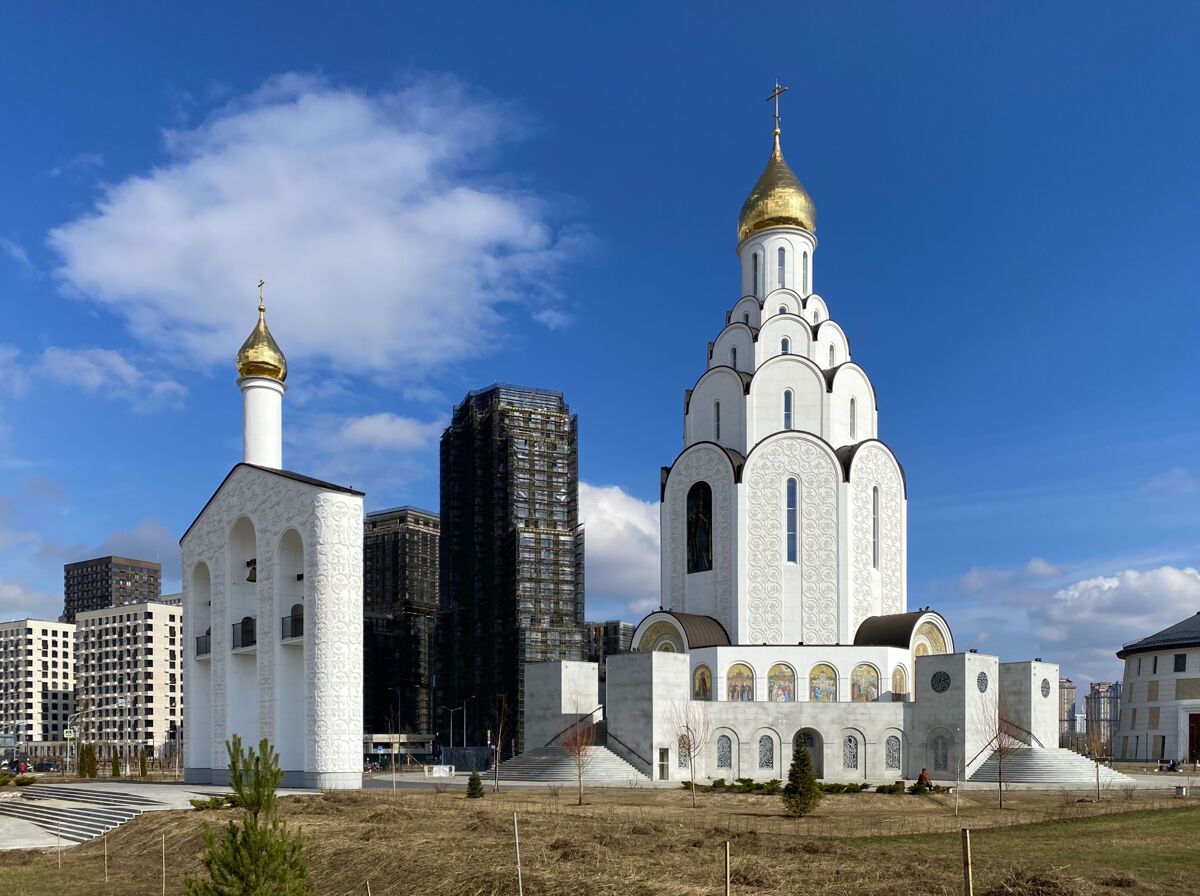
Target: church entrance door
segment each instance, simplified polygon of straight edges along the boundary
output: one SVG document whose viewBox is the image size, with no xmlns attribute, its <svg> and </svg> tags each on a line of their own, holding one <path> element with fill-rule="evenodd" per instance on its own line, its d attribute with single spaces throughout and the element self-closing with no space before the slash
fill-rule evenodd
<svg viewBox="0 0 1200 896">
<path fill-rule="evenodd" d="M 1188 761 L 1193 763 L 1200 760 L 1200 713 L 1191 713 L 1189 716 L 1189 739 Z"/>
</svg>

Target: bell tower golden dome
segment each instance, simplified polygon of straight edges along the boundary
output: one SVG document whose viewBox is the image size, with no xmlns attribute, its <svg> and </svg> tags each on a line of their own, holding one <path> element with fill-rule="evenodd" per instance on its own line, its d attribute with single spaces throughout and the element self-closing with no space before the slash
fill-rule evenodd
<svg viewBox="0 0 1200 896">
<path fill-rule="evenodd" d="M 265 319 L 265 305 L 262 294 L 264 283 L 260 281 L 260 292 L 259 317 L 256 325 L 241 347 L 236 357 L 236 366 L 240 377 L 264 377 L 276 380 L 281 383 L 287 379 L 287 363 L 284 355 L 267 327 Z"/>
<path fill-rule="evenodd" d="M 776 84 L 776 89 L 768 99 L 776 102 L 774 146 L 766 167 L 745 201 L 739 215 L 738 234 L 739 242 L 755 232 L 772 227 L 781 226 L 799 227 L 815 235 L 816 225 L 816 211 L 812 199 L 783 157 L 780 141 L 778 98 L 787 88 Z"/>
</svg>

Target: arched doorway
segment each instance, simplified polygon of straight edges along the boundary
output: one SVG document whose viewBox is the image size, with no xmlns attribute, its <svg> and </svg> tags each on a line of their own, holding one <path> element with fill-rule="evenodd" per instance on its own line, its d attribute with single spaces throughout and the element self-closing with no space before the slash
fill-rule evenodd
<svg viewBox="0 0 1200 896">
<path fill-rule="evenodd" d="M 810 728 L 804 728 L 797 732 L 793 740 L 793 751 L 800 749 L 807 749 L 811 758 L 816 778 L 824 778 L 824 747 L 823 740 L 819 732 Z"/>
</svg>

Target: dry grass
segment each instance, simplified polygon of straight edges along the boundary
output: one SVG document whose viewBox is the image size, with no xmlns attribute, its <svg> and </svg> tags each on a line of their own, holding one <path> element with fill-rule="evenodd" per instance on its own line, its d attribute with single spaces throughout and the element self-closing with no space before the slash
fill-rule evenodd
<svg viewBox="0 0 1200 896">
<path fill-rule="evenodd" d="M 374 896 L 489 896 L 516 893 L 511 815 L 520 819 L 525 892 L 529 896 L 570 893 L 603 896 L 685 896 L 722 893 L 724 843 L 732 842 L 734 892 L 762 896 L 802 893 L 818 896 L 888 896 L 961 893 L 958 827 L 973 827 L 976 892 L 993 896 L 1097 896 L 1101 894 L 1168 894 L 1200 886 L 1200 867 L 1194 845 L 1200 837 L 1200 806 L 1142 800 L 1065 806 L 1060 795 L 1010 794 L 1004 813 L 993 809 L 994 794 L 965 794 L 960 819 L 942 797 L 851 795 L 826 797 L 814 818 L 784 819 L 779 798 L 710 794 L 698 810 L 689 809 L 684 791 L 589 791 L 581 809 L 535 789 L 510 791 L 467 802 L 459 786 L 445 794 L 368 792 L 289 798 L 281 803 L 290 824 L 303 828 L 312 877 L 321 896 L 365 894 L 368 879 Z M 65 851 L 60 875 L 54 853 L 0 852 L 0 894 L 31 896 L 80 892 L 93 896 L 160 894 L 160 835 L 167 834 L 167 893 L 180 894 L 183 875 L 199 871 L 202 827 L 236 817 L 228 810 L 145 814 L 109 836 L 110 884 L 103 884 L 102 844 L 97 841 Z"/>
</svg>

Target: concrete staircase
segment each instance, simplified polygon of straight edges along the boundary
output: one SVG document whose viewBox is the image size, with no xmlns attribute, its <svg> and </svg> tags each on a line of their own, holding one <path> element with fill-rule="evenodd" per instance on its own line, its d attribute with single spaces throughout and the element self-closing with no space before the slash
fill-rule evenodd
<svg viewBox="0 0 1200 896">
<path fill-rule="evenodd" d="M 163 807 L 159 803 L 133 794 L 95 790 L 67 786 L 31 785 L 20 790 L 20 799 L 0 799 L 0 815 L 24 820 L 51 834 L 57 834 L 67 843 L 81 843 L 103 834 L 130 820 L 148 809 Z"/>
<path fill-rule="evenodd" d="M 533 781 L 551 784 L 555 783 L 572 784 L 576 782 L 577 772 L 575 760 L 567 754 L 559 744 L 547 747 L 529 750 L 501 764 L 500 771 L 501 780 Z M 605 746 L 593 746 L 588 748 L 589 760 L 583 776 L 584 786 L 630 786 L 631 782 L 647 782 L 649 778 Z"/>
<path fill-rule="evenodd" d="M 1050 786 L 1096 787 L 1096 764 L 1073 751 L 1062 748 L 1043 748 L 1024 746 L 1016 749 L 1004 757 L 1002 765 L 994 752 L 967 779 L 973 782 L 997 782 L 1002 770 L 1003 782 L 1017 784 L 1042 784 Z M 1134 784 L 1134 779 L 1101 765 L 1100 772 L 1101 788 Z"/>
</svg>

